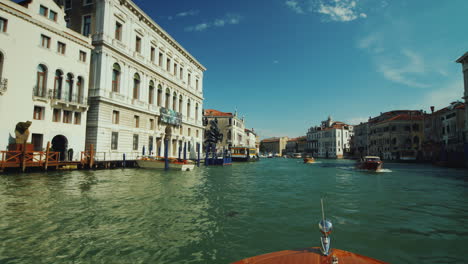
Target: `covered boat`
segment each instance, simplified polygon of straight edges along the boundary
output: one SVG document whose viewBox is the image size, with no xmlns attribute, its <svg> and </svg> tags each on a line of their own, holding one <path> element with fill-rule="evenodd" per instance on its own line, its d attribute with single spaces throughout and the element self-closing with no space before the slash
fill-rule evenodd
<svg viewBox="0 0 468 264">
<path fill-rule="evenodd" d="M 383 163 L 378 156 L 365 156 L 357 163 L 357 167 L 358 169 L 374 171 L 378 171 L 382 169 L 383 165 Z"/>
<path fill-rule="evenodd" d="M 137 158 L 136 162 L 140 168 L 153 169 L 165 169 L 166 167 L 166 161 L 164 157 L 143 157 L 138 159 Z M 195 164 L 192 161 L 188 160 L 169 158 L 168 161 L 168 169 L 174 170 L 189 171 L 193 170 L 195 168 Z"/>
</svg>

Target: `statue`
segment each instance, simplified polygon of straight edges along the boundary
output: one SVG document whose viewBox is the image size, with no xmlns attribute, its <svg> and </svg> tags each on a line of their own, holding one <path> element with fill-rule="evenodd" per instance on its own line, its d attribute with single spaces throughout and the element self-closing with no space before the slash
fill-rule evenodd
<svg viewBox="0 0 468 264">
<path fill-rule="evenodd" d="M 28 122 L 21 122 L 17 123 L 15 130 L 16 140 L 16 144 L 22 144 L 26 143 L 30 134 L 29 127 L 30 127 L 32 123 L 31 121 L 26 121 Z"/>
<path fill-rule="evenodd" d="M 217 143 L 223 140 L 223 134 L 221 134 L 217 124 L 215 121 L 216 120 L 211 120 L 210 123 L 210 129 L 206 131 L 205 135 L 205 139 L 204 144 L 205 142 L 205 147 L 208 147 L 212 149 L 215 149 Z"/>
</svg>

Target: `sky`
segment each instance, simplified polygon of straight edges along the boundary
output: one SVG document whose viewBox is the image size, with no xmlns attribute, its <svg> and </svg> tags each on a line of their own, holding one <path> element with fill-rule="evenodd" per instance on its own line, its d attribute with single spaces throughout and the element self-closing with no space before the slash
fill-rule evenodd
<svg viewBox="0 0 468 264">
<path fill-rule="evenodd" d="M 309 127 L 318 125 L 329 116 L 338 121 L 357 124 L 386 111 L 400 109 L 429 110 L 431 105 L 439 109 L 461 98 L 464 92 L 461 65 L 454 62 L 468 50 L 467 0 L 238 0 L 234 1 L 208 0 L 177 0 L 171 1 L 133 0 L 137 4 L 199 61 L 207 68 L 204 77 L 204 108 L 230 112 L 237 110 L 240 116 L 245 116 L 246 127 L 255 129 L 261 138 L 276 136 L 296 137 L 305 135 Z"/>
</svg>

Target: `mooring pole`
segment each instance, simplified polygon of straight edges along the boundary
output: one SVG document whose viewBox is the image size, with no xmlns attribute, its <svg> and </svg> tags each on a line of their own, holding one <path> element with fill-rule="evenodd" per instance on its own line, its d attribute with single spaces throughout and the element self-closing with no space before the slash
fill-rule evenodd
<svg viewBox="0 0 468 264">
<path fill-rule="evenodd" d="M 200 154 L 201 150 L 201 144 L 198 144 L 198 156 L 197 163 L 197 167 L 200 167 L 200 158 L 201 152 Z"/>
<path fill-rule="evenodd" d="M 46 154 L 44 168 L 47 172 L 49 159 L 50 151 L 50 141 L 48 141 L 46 149 Z"/>
<path fill-rule="evenodd" d="M 187 158 L 187 142 L 185 142 L 184 145 L 184 160 L 188 159 Z"/>
<path fill-rule="evenodd" d="M 123 168 L 126 168 L 126 155 L 127 154 L 123 153 Z"/>
<path fill-rule="evenodd" d="M 27 144 L 26 139 L 23 145 L 22 154 L 22 172 L 24 173 L 26 169 L 26 148 Z"/>
<path fill-rule="evenodd" d="M 169 139 L 167 138 L 165 138 L 164 141 L 165 144 L 164 149 L 165 166 L 165 170 L 169 170 L 169 162 L 168 151 L 169 151 L 168 147 L 169 143 L 168 145 Z"/>
<path fill-rule="evenodd" d="M 94 166 L 94 157 L 95 155 L 94 150 L 94 146 L 92 143 L 90 146 L 90 159 L 89 166 L 91 170 Z"/>
</svg>

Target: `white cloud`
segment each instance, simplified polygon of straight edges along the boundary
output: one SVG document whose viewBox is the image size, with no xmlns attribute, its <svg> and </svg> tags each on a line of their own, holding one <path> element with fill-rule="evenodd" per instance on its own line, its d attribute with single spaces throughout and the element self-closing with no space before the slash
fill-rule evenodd
<svg viewBox="0 0 468 264">
<path fill-rule="evenodd" d="M 285 2 L 286 6 L 287 6 L 295 12 L 299 14 L 304 14 L 304 11 L 302 7 L 300 6 L 298 1 L 296 0 L 288 0 Z"/>
<path fill-rule="evenodd" d="M 275 64 L 279 64 L 279 61 L 278 60 L 274 60 L 273 63 Z"/>
<path fill-rule="evenodd" d="M 185 30 L 188 31 L 204 31 L 212 27 L 223 27 L 226 25 L 232 25 L 239 24 L 242 18 L 240 15 L 236 14 L 227 14 L 222 18 L 218 18 L 216 19 L 212 22 L 208 22 L 202 23 L 192 26 L 186 27 Z"/>
<path fill-rule="evenodd" d="M 319 2 L 318 9 L 315 11 L 326 16 L 329 20 L 333 21 L 342 22 L 347 22 L 355 20 L 359 18 L 367 18 L 367 14 L 363 13 L 358 10 L 356 1 L 352 0 L 320 0 Z"/>
<path fill-rule="evenodd" d="M 462 100 L 464 88 L 462 80 L 457 80 L 449 82 L 445 85 L 442 86 L 442 88 L 434 90 L 428 92 L 422 96 L 423 99 L 421 105 L 415 105 L 414 109 L 423 109 L 429 111 L 429 106 L 435 106 L 436 109 L 440 109 L 445 107 L 449 105 L 450 103 L 455 101 Z"/>
<path fill-rule="evenodd" d="M 348 119 L 344 122 L 351 125 L 359 125 L 360 123 L 364 123 L 368 121 L 369 117 L 356 117 Z"/>
<path fill-rule="evenodd" d="M 403 60 L 398 63 L 394 63 L 390 60 L 383 60 L 379 62 L 378 67 L 378 71 L 382 73 L 386 79 L 398 83 L 406 85 L 411 87 L 426 88 L 431 86 L 427 83 L 419 82 L 414 80 L 415 75 L 418 75 L 426 73 L 426 67 L 423 58 L 418 54 L 410 50 L 406 49 L 401 51 L 404 56 Z"/>
<path fill-rule="evenodd" d="M 195 16 L 199 14 L 199 10 L 188 10 L 190 11 L 181 12 L 177 14 L 176 13 L 176 17 L 182 17 L 191 16 Z"/>
</svg>

